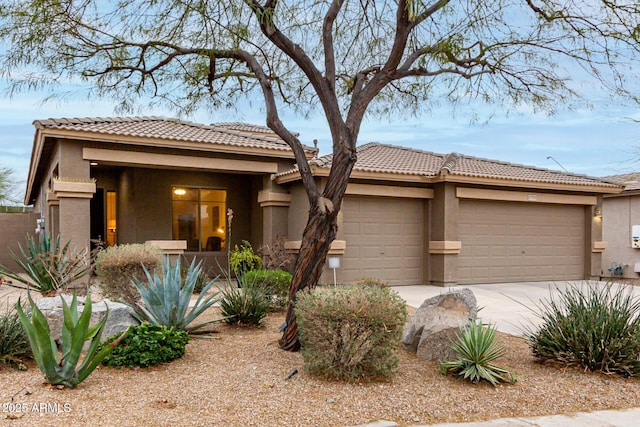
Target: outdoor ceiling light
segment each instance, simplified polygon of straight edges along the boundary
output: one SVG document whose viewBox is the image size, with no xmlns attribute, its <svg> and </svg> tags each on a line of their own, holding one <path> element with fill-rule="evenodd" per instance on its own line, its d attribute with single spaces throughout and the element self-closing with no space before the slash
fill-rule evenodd
<svg viewBox="0 0 640 427">
<path fill-rule="evenodd" d="M 186 190 L 182 188 L 177 188 L 174 190 L 174 194 L 180 196 L 182 196 L 186 194 Z"/>
</svg>

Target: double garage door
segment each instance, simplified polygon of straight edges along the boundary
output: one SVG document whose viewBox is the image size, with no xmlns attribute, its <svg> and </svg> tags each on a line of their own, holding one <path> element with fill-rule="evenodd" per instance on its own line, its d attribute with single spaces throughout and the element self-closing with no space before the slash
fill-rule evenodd
<svg viewBox="0 0 640 427">
<path fill-rule="evenodd" d="M 554 280 L 578 280 L 584 278 L 585 262 L 585 213 L 583 205 L 571 205 L 465 200 L 460 200 L 458 223 L 459 238 L 463 244 L 458 259 L 457 275 L 459 284 L 470 284 Z M 412 285 L 425 283 L 428 279 L 425 259 L 426 247 L 426 202 L 422 200 L 398 198 L 352 197 L 346 197 L 343 206 L 343 234 L 347 244 L 340 272 L 342 282 L 349 282 L 362 277 L 376 277 L 395 285 Z"/>
<path fill-rule="evenodd" d="M 340 272 L 342 282 L 350 282 L 363 277 L 375 277 L 386 281 L 393 285 L 414 285 L 423 283 L 423 263 L 425 227 L 425 202 L 421 200 L 401 198 L 357 197 L 345 197 L 342 208 L 343 220 L 342 231 L 347 244 Z"/>
<path fill-rule="evenodd" d="M 460 200 L 458 229 L 462 247 L 458 260 L 458 282 L 462 284 L 554 280 L 578 280 L 583 278 L 585 265 L 585 214 L 584 207 L 580 205 L 558 205 L 550 204 Z"/>
</svg>

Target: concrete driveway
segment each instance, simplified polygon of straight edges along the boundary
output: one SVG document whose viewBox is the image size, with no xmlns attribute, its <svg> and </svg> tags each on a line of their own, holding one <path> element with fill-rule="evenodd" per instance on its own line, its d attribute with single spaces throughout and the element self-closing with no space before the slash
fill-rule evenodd
<svg viewBox="0 0 640 427">
<path fill-rule="evenodd" d="M 491 323 L 496 325 L 499 331 L 515 335 L 523 335 L 523 328 L 527 325 L 538 325 L 540 321 L 533 311 L 542 299 L 549 299 L 550 295 L 557 289 L 561 290 L 572 284 L 583 286 L 590 284 L 604 287 L 605 282 L 589 281 L 574 281 L 572 282 L 532 282 L 510 283 L 467 285 L 445 288 L 425 285 L 413 286 L 396 286 L 392 288 L 412 307 L 419 307 L 425 299 L 452 290 L 466 288 L 472 290 L 477 300 L 478 305 L 481 309 L 477 315 L 486 323 Z M 632 286 L 630 288 L 634 295 L 640 298 L 640 287 Z"/>
</svg>

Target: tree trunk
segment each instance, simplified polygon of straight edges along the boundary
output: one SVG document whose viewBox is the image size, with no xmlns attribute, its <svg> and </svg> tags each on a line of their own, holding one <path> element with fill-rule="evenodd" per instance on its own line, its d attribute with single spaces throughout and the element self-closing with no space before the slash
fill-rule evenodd
<svg viewBox="0 0 640 427">
<path fill-rule="evenodd" d="M 284 332 L 279 342 L 281 348 L 288 351 L 298 351 L 300 347 L 297 322 L 294 311 L 296 296 L 298 292 L 308 287 L 313 288 L 318 282 L 331 244 L 335 238 L 337 229 L 337 211 L 323 215 L 316 206 L 310 213 L 308 222 L 303 234 L 302 244 L 297 258 L 290 288 L 289 299 Z"/>
</svg>

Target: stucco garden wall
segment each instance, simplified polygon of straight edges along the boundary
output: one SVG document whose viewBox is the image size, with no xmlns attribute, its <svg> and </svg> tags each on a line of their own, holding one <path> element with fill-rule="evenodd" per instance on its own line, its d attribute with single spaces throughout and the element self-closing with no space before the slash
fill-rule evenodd
<svg viewBox="0 0 640 427">
<path fill-rule="evenodd" d="M 17 254 L 19 253 L 18 242 L 24 247 L 25 236 L 28 232 L 33 235 L 36 227 L 36 219 L 40 217 L 39 213 L 26 212 L 28 213 L 0 213 L 0 264 L 14 271 L 17 267 L 11 256 L 11 251 Z"/>
</svg>

